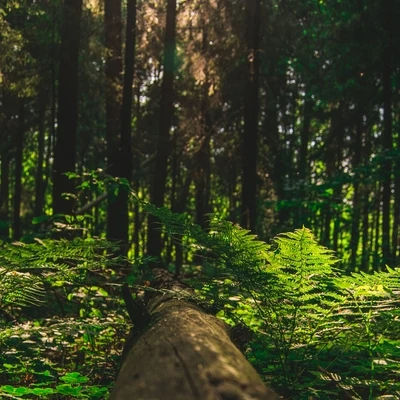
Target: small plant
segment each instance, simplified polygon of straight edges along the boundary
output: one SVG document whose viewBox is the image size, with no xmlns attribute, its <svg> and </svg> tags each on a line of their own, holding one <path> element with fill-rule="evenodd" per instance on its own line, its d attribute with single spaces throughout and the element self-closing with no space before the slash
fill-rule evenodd
<svg viewBox="0 0 400 400">
<path fill-rule="evenodd" d="M 125 321 L 125 311 L 119 298 L 119 292 L 114 296 L 115 281 L 119 278 L 114 269 L 123 260 L 112 256 L 114 246 L 102 239 L 86 238 L 76 238 L 72 240 L 37 239 L 32 243 L 14 243 L 0 247 L 0 260 L 2 267 L 0 275 L 0 378 L 0 398 L 21 398 L 106 399 L 117 372 L 118 354 L 121 339 L 127 334 L 128 327 Z"/>
<path fill-rule="evenodd" d="M 72 372 L 58 378 L 63 382 L 54 387 L 34 387 L 40 384 L 33 384 L 29 387 L 21 386 L 17 387 L 6 385 L 0 387 L 0 394 L 5 397 L 14 398 L 29 396 L 30 399 L 33 396 L 40 398 L 55 398 L 55 396 L 60 396 L 64 398 L 69 397 L 83 399 L 104 399 L 108 392 L 108 387 L 90 386 L 81 386 L 90 380 L 86 377 L 77 372 Z M 50 375 L 48 370 L 46 376 Z"/>
<path fill-rule="evenodd" d="M 291 398 L 308 398 L 319 399 L 347 397 L 357 399 L 398 398 L 400 394 L 400 348 L 398 338 L 400 327 L 400 269 L 392 269 L 371 275 L 363 273 L 344 274 L 334 266 L 337 262 L 332 251 L 318 244 L 312 232 L 306 228 L 278 235 L 270 245 L 258 240 L 248 231 L 226 221 L 211 218 L 209 231 L 204 231 L 184 215 L 176 215 L 167 210 L 148 205 L 145 209 L 160 218 L 168 234 L 187 235 L 190 249 L 203 256 L 203 265 L 212 272 L 199 287 L 199 296 L 202 301 L 215 304 L 219 310 L 219 316 L 233 325 L 240 321 L 255 332 L 256 339 L 251 343 L 250 359 L 265 378 L 283 394 Z"/>
</svg>

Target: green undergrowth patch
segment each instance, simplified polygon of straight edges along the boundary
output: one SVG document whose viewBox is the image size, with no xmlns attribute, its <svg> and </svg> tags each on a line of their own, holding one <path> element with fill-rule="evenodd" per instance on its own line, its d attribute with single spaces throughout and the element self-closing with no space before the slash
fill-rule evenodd
<svg viewBox="0 0 400 400">
<path fill-rule="evenodd" d="M 188 216 L 180 215 L 176 216 L 167 209 L 159 209 L 149 206 L 149 210 L 160 218 L 168 235 L 186 235 L 187 248 L 203 258 L 203 279 L 194 280 L 192 284 L 197 285 L 199 300 L 205 304 L 212 304 L 218 316 L 232 325 L 243 325 L 253 334 L 247 335 L 252 339 L 246 353 L 249 359 L 268 383 L 286 398 L 303 399 L 351 398 L 356 399 L 400 399 L 400 270 L 387 267 L 386 271 L 371 274 L 361 273 L 346 274 L 337 267 L 338 261 L 332 251 L 318 244 L 312 232 L 307 227 L 278 235 L 268 244 L 259 240 L 250 232 L 230 222 L 211 217 L 209 230 L 203 230 L 192 222 Z"/>
<path fill-rule="evenodd" d="M 18 243 L 3 245 L 0 249 L 1 266 L 0 273 L 0 338 L 0 398 L 59 399 L 107 399 L 119 366 L 121 348 L 129 326 L 126 322 L 126 313 L 120 298 L 119 290 L 121 278 L 116 271 L 126 265 L 126 261 L 112 256 L 114 248 L 104 240 L 76 238 L 72 240 L 55 240 L 51 239 L 37 240 L 30 244 Z"/>
<path fill-rule="evenodd" d="M 240 328 L 239 346 L 266 382 L 287 399 L 400 399 L 400 269 L 387 267 L 383 272 L 348 274 L 340 270 L 334 253 L 317 242 L 312 232 L 305 227 L 276 236 L 270 243 L 261 242 L 255 235 L 230 222 L 210 216 L 209 229 L 204 229 L 193 223 L 187 214 L 179 214 L 142 202 L 133 195 L 134 201 L 139 201 L 143 209 L 159 218 L 166 234 L 182 242 L 189 259 L 201 261 L 185 267 L 183 276 L 195 290 L 196 296 L 182 293 L 234 327 Z M 17 243 L 0 246 L 0 398 L 107 399 L 119 369 L 121 351 L 130 325 L 120 294 L 121 283 L 137 284 L 140 274 L 146 283 L 152 277 L 146 266 L 147 258 L 135 261 L 113 256 L 115 248 L 104 240 L 76 238 L 69 240 L 40 239 L 28 244 Z M 135 287 L 138 294 L 148 289 L 147 284 Z"/>
</svg>

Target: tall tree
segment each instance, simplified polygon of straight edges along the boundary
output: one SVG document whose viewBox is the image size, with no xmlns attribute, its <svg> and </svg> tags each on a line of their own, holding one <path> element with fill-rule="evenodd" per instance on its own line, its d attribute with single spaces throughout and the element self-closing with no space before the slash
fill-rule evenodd
<svg viewBox="0 0 400 400">
<path fill-rule="evenodd" d="M 331 112 L 331 118 L 330 134 L 326 141 L 326 152 L 325 156 L 326 166 L 326 176 L 329 183 L 333 188 L 330 196 L 325 206 L 324 220 L 323 243 L 327 246 L 332 246 L 335 250 L 337 249 L 338 231 L 339 225 L 338 227 L 337 207 L 335 203 L 341 198 L 341 186 L 339 182 L 335 182 L 335 179 L 340 171 L 342 163 L 343 142 L 345 133 L 342 119 L 344 112 L 344 108 L 341 102 L 337 105 L 332 105 Z M 334 229 L 332 233 L 332 221 Z"/>
<path fill-rule="evenodd" d="M 16 137 L 14 125 L 15 117 L 15 96 L 3 88 L 1 95 L 2 109 L 2 113 L 0 116 L 1 127 L 0 136 L 1 140 L 0 144 L 1 154 L 0 193 L 0 238 L 3 240 L 9 240 L 10 204 L 10 172 L 11 150 L 12 145 L 11 138 Z"/>
<path fill-rule="evenodd" d="M 44 170 L 43 166 L 44 162 L 45 148 L 45 121 L 46 99 L 45 89 L 46 88 L 42 87 L 39 93 L 38 98 L 38 163 L 36 172 L 35 187 L 35 205 L 34 212 L 36 216 L 42 215 L 44 206 L 45 194 L 45 182 L 43 178 Z"/>
<path fill-rule="evenodd" d="M 298 167 L 298 175 L 300 183 L 299 192 L 300 199 L 304 199 L 307 196 L 305 188 L 309 183 L 310 166 L 309 165 L 309 153 L 308 149 L 311 133 L 311 123 L 313 107 L 313 103 L 309 93 L 305 93 L 303 108 L 303 121 L 300 134 L 300 143 Z M 300 227 L 307 224 L 308 220 L 308 213 L 306 207 L 299 203 L 298 208 L 297 220 L 295 226 Z"/>
<path fill-rule="evenodd" d="M 64 192 L 71 193 L 75 192 L 74 183 L 64 175 L 67 172 L 75 172 L 76 155 L 78 108 L 78 75 L 80 30 L 80 26 L 82 10 L 82 0 L 65 0 L 63 10 L 63 18 L 61 30 L 61 42 L 59 72 L 58 113 L 58 118 L 57 122 L 58 126 L 54 155 L 53 213 L 71 214 L 73 206 L 73 199 L 65 199 L 62 195 Z"/>
<path fill-rule="evenodd" d="M 386 152 L 391 151 L 393 146 L 392 129 L 392 89 L 391 85 L 392 69 L 393 37 L 393 0 L 384 0 L 382 4 L 384 16 L 383 25 L 385 27 L 386 37 L 383 53 L 383 106 L 384 112 L 383 135 L 383 145 Z M 383 263 L 387 263 L 391 262 L 391 239 L 390 235 L 391 207 L 391 180 L 392 164 L 390 160 L 386 160 L 383 164 L 384 177 L 382 195 L 382 241 Z"/>
<path fill-rule="evenodd" d="M 242 207 L 241 220 L 242 226 L 253 231 L 256 229 L 257 195 L 257 154 L 258 132 L 259 92 L 260 39 L 261 0 L 247 0 L 246 4 L 247 8 L 247 77 L 244 100 L 244 126 L 242 144 L 243 148 L 242 169 Z"/>
<path fill-rule="evenodd" d="M 350 261 L 350 265 L 353 270 L 356 270 L 356 265 L 360 235 L 361 199 L 360 176 L 360 172 L 356 172 L 354 183 L 354 191 L 352 203 L 353 211 L 351 226 L 351 231 L 350 248 L 351 254 Z M 361 113 L 357 122 L 353 150 L 353 168 L 359 168 L 362 158 L 362 149 L 363 119 L 363 114 Z"/>
<path fill-rule="evenodd" d="M 0 187 L 0 238 L 3 240 L 7 240 L 9 237 L 9 186 L 10 160 L 8 154 L 8 150 L 2 154 L 1 159 Z"/>
<path fill-rule="evenodd" d="M 176 0 L 167 0 L 166 24 L 164 44 L 163 73 L 161 93 L 160 116 L 160 122 L 157 140 L 156 155 L 154 173 L 151 188 L 151 199 L 152 203 L 159 207 L 164 205 L 164 200 L 166 188 L 167 170 L 167 166 L 170 149 L 170 129 L 172 124 L 174 93 L 175 58 L 176 38 Z M 148 224 L 147 253 L 160 257 L 162 246 L 161 232 L 155 225 L 156 219 L 149 215 Z"/>
<path fill-rule="evenodd" d="M 122 44 L 121 39 L 122 31 L 121 8 L 121 0 L 105 0 L 105 10 L 104 14 L 106 55 L 105 73 L 106 83 L 106 130 L 107 152 L 107 172 L 114 177 L 121 177 L 120 143 L 121 131 L 121 85 L 122 63 Z M 127 225 L 121 226 L 120 222 L 124 220 L 124 214 L 126 214 L 126 207 L 123 203 L 123 195 L 121 187 L 117 188 L 117 196 L 115 193 L 115 188 L 113 184 L 109 190 L 107 214 L 107 238 L 110 240 L 118 240 L 127 241 Z"/>
<path fill-rule="evenodd" d="M 211 107 L 209 99 L 210 82 L 208 65 L 205 62 L 204 71 L 204 80 L 201 88 L 200 121 L 200 132 L 202 136 L 200 146 L 195 155 L 194 177 L 195 189 L 195 222 L 205 229 L 206 226 L 206 214 L 210 211 L 209 207 L 210 195 L 210 145 L 212 126 Z M 207 31 L 207 27 L 203 16 L 201 17 L 202 33 L 202 55 L 206 60 L 209 41 Z"/>
<path fill-rule="evenodd" d="M 15 146 L 15 184 L 14 188 L 13 209 L 13 240 L 19 240 L 22 232 L 21 227 L 21 200 L 22 190 L 23 146 L 24 139 L 25 121 L 25 98 L 18 98 L 18 117 L 17 132 Z"/>
<path fill-rule="evenodd" d="M 121 117 L 121 168 L 122 176 L 126 178 L 129 182 L 131 180 L 132 172 L 132 163 L 131 135 L 132 113 L 133 85 L 135 58 L 136 28 L 136 0 L 127 0 L 127 12 L 125 44 L 125 63 Z"/>
<path fill-rule="evenodd" d="M 392 235 L 393 257 L 393 265 L 399 265 L 400 261 L 400 200 L 400 156 L 398 156 L 395 169 L 396 173 L 395 180 L 395 192 L 394 213 L 393 230 Z M 400 153 L 400 135 L 397 135 L 397 152 Z M 397 122 L 400 124 L 400 121 Z"/>
<path fill-rule="evenodd" d="M 121 5 L 120 0 L 106 0 L 105 15 L 105 32 L 107 52 L 106 73 L 106 125 L 108 172 L 115 177 L 124 177 L 130 184 L 132 173 L 131 126 L 132 102 L 132 91 L 134 71 L 136 32 L 136 0 L 127 0 L 127 13 L 125 43 L 125 65 L 122 92 L 122 103 L 120 94 L 122 67 L 121 32 L 122 32 Z M 110 190 L 108 201 L 107 226 L 107 239 L 112 240 L 117 240 L 122 242 L 121 252 L 126 253 L 128 249 L 129 218 L 128 213 L 128 195 L 126 186 L 120 185 L 116 195 Z"/>
</svg>

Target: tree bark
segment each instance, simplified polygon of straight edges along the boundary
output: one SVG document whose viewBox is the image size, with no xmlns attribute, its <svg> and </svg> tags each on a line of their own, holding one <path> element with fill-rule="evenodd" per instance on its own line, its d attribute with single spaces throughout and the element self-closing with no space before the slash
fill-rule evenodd
<svg viewBox="0 0 400 400">
<path fill-rule="evenodd" d="M 350 251 L 351 251 L 350 262 L 351 270 L 355 272 L 357 265 L 358 248 L 360 236 L 361 200 L 360 178 L 360 174 L 358 171 L 355 175 L 353 185 L 354 189 L 353 200 L 353 207 L 352 205 L 353 213 L 351 224 L 351 228 Z M 353 159 L 352 168 L 359 168 L 362 158 L 362 140 L 363 118 L 364 114 L 360 114 L 356 129 L 356 134 L 353 151 Z"/>
<path fill-rule="evenodd" d="M 373 227 L 372 226 L 373 232 L 373 241 L 371 240 L 374 244 L 374 251 L 373 268 L 377 268 L 380 269 L 380 262 L 383 260 L 379 260 L 380 255 L 380 251 L 382 248 L 380 237 L 381 239 L 381 219 L 382 221 L 381 215 L 382 189 L 383 183 L 380 181 L 376 182 L 374 205 L 375 209 L 375 215 Z"/>
<path fill-rule="evenodd" d="M 160 123 L 158 136 L 154 174 L 151 190 L 151 202 L 158 207 L 163 206 L 165 194 L 167 175 L 167 164 L 170 151 L 169 136 L 173 114 L 173 98 L 174 94 L 173 85 L 175 70 L 174 62 L 175 64 L 176 20 L 176 0 L 168 0 L 167 5 L 166 30 L 165 32 L 162 87 L 161 92 Z M 148 220 L 148 231 L 147 252 L 154 256 L 161 256 L 162 244 L 161 231 L 155 227 L 157 220 L 155 217 L 149 215 Z"/>
<path fill-rule="evenodd" d="M 341 185 L 334 183 L 335 176 L 340 170 L 342 163 L 343 143 L 345 131 L 342 122 L 343 110 L 344 108 L 341 102 L 337 106 L 333 106 L 331 113 L 331 130 L 333 138 L 328 144 L 325 157 L 326 165 L 326 177 L 333 187 L 333 196 L 326 201 L 325 210 L 325 217 L 323 239 L 324 245 L 328 247 L 332 246 L 333 250 L 337 251 L 338 241 L 338 234 L 340 226 L 339 224 L 338 211 L 336 211 L 334 205 L 341 197 Z M 333 233 L 331 225 L 333 219 L 334 225 Z"/>
<path fill-rule="evenodd" d="M 212 129 L 212 119 L 210 109 L 209 92 L 210 86 L 208 65 L 204 66 L 204 81 L 202 85 L 201 93 L 200 116 L 202 137 L 200 147 L 195 156 L 196 158 L 194 168 L 195 200 L 195 222 L 205 230 L 207 223 L 206 214 L 210 212 L 210 144 Z M 207 28 L 204 16 L 201 17 L 202 33 L 202 56 L 206 59 L 208 50 L 209 40 L 207 32 Z"/>
<path fill-rule="evenodd" d="M 75 184 L 63 174 L 67 172 L 75 172 L 76 154 L 78 107 L 78 68 L 79 52 L 80 30 L 80 23 L 82 11 L 82 0 L 65 0 L 63 11 L 63 19 L 61 33 L 61 46 L 59 70 L 58 117 L 58 128 L 54 154 L 53 213 L 71 214 L 73 207 L 73 200 L 62 198 L 64 192 L 71 193 L 75 193 Z"/>
<path fill-rule="evenodd" d="M 11 140 L 15 135 L 15 127 L 14 125 L 16 109 L 16 97 L 3 88 L 1 100 L 2 102 L 2 110 L 4 114 L 4 120 L 2 120 L 2 129 L 0 132 L 1 163 L 0 184 L 0 240 L 9 241 L 10 229 L 10 165 L 12 144 Z"/>
<path fill-rule="evenodd" d="M 121 368 L 111 396 L 110 400 L 143 399 L 162 400 L 166 399 L 183 400 L 203 400 L 232 399 L 239 400 L 252 399 L 275 400 L 279 397 L 271 390 L 266 387 L 257 373 L 230 339 L 227 325 L 213 316 L 206 313 L 194 304 L 184 300 L 179 300 L 170 295 L 160 295 L 151 299 L 147 306 L 147 311 L 132 307 L 137 312 L 130 312 L 131 318 L 135 319 L 142 330 L 137 330 L 126 344 Z M 188 291 L 178 285 L 167 283 L 165 287 L 178 292 Z"/>
<path fill-rule="evenodd" d="M 0 239 L 6 242 L 9 238 L 9 179 L 10 167 L 9 169 L 10 160 L 8 155 L 5 151 L 1 158 L 0 191 Z"/>
<path fill-rule="evenodd" d="M 387 153 L 392 150 L 393 143 L 392 132 L 392 90 L 391 85 L 393 41 L 393 0 L 383 0 L 384 21 L 384 25 L 386 32 L 386 45 L 383 52 L 383 107 L 384 111 L 383 142 L 384 149 Z M 383 256 L 382 265 L 391 264 L 391 240 L 390 233 L 391 211 L 391 180 L 392 164 L 390 160 L 386 160 L 382 165 L 384 177 L 382 195 L 382 254 Z"/>
<path fill-rule="evenodd" d="M 396 163 L 395 169 L 396 173 L 395 180 L 395 191 L 394 216 L 392 238 L 393 265 L 399 265 L 400 259 L 400 234 L 399 236 L 400 230 L 400 159 L 398 159 Z M 397 135 L 397 149 L 400 150 L 400 135 Z M 398 126 L 400 125 L 400 121 L 398 121 Z"/>
<path fill-rule="evenodd" d="M 131 124 L 132 120 L 131 116 L 132 112 L 132 91 L 134 71 L 136 32 L 136 0 L 128 0 L 127 5 L 126 39 L 125 46 L 125 64 L 121 110 L 121 131 L 117 132 L 118 126 L 118 121 L 115 117 L 115 125 L 111 120 L 109 126 L 110 144 L 111 144 L 109 164 L 115 166 L 114 176 L 124 177 L 131 184 L 132 171 Z M 115 198 L 110 196 L 108 204 L 108 216 L 107 220 L 108 232 L 108 239 L 121 241 L 121 253 L 126 254 L 129 248 L 128 239 L 129 226 L 128 203 L 128 191 L 121 185 Z M 112 108 L 114 105 L 117 112 L 119 100 L 119 93 L 114 89 L 118 88 L 119 71 L 122 67 L 121 63 L 115 64 L 115 71 L 111 70 L 110 80 L 109 84 L 117 86 L 110 88 L 109 94 L 115 97 L 113 99 L 109 98 L 109 103 L 114 103 L 113 105 L 109 104 L 110 118 L 114 116 Z M 112 18 L 116 29 L 120 29 L 120 24 L 117 20 L 121 18 L 120 12 L 120 8 L 114 7 L 115 14 L 109 17 Z M 115 42 L 112 42 L 112 38 L 108 38 L 110 45 L 114 45 L 113 53 L 117 55 L 120 50 Z M 109 35 L 115 34 L 111 28 Z M 116 144 L 111 142 L 116 140 Z M 112 138 L 111 135 L 117 135 Z"/>
<path fill-rule="evenodd" d="M 132 112 L 133 90 L 134 67 L 135 61 L 136 26 L 136 0 L 128 0 L 127 3 L 126 39 L 125 48 L 125 65 L 123 91 L 121 118 L 121 152 L 122 172 L 124 177 L 130 182 L 132 174 L 132 160 L 131 137 L 131 126 L 132 120 L 131 116 Z"/>
<path fill-rule="evenodd" d="M 39 94 L 38 109 L 38 161 L 36 173 L 35 186 L 35 216 L 39 216 L 43 214 L 44 203 L 45 197 L 45 182 L 43 176 L 44 172 L 44 168 L 43 166 L 44 162 L 45 142 L 45 120 L 46 100 L 46 96 L 44 87 L 42 87 Z"/>
<path fill-rule="evenodd" d="M 311 125 L 313 106 L 313 101 L 310 94 L 306 93 L 303 108 L 303 122 L 301 131 L 299 155 L 298 170 L 298 174 L 300 182 L 299 194 L 299 198 L 304 201 L 306 200 L 306 192 L 305 188 L 310 182 L 309 152 L 308 149 L 311 133 L 310 131 Z M 307 206 L 299 205 L 298 208 L 299 209 L 296 222 L 294 227 L 300 227 L 308 224 L 308 213 Z"/>
<path fill-rule="evenodd" d="M 15 164 L 15 185 L 14 189 L 13 210 L 13 240 L 19 240 L 21 236 L 21 218 L 20 214 L 21 210 L 22 182 L 22 174 L 23 152 L 23 148 L 25 123 L 24 118 L 25 120 L 25 101 L 23 98 L 19 98 L 18 103 L 18 117 L 17 132 Z"/>
<path fill-rule="evenodd" d="M 104 17 L 105 29 L 105 42 L 107 53 L 105 67 L 106 89 L 106 130 L 107 152 L 107 172 L 113 177 L 122 177 L 121 142 L 121 118 L 122 102 L 121 91 L 122 59 L 122 39 L 121 0 L 105 0 L 105 7 Z M 107 214 L 107 239 L 113 241 L 122 241 L 122 247 L 126 247 L 128 239 L 127 224 L 127 212 L 126 197 L 122 187 L 118 183 L 116 188 L 114 184 L 109 187 Z"/>
<path fill-rule="evenodd" d="M 256 229 L 257 195 L 257 155 L 258 133 L 259 84 L 260 46 L 260 22 L 261 4 L 260 0 L 247 0 L 247 6 L 248 20 L 247 27 L 248 31 L 247 38 L 247 48 L 248 72 L 245 93 L 244 116 L 244 122 L 242 158 L 242 202 L 241 223 L 243 227 L 255 231 Z"/>
<path fill-rule="evenodd" d="M 364 272 L 370 270 L 369 264 L 372 251 L 372 246 L 371 246 L 373 234 L 373 230 L 371 226 L 373 227 L 373 213 L 371 219 L 370 198 L 372 190 L 372 185 L 366 182 L 365 171 L 363 174 L 362 196 L 363 200 L 362 209 L 363 216 L 362 217 L 362 253 L 361 268 Z M 370 159 L 371 151 L 371 137 L 372 139 L 371 131 L 373 123 L 367 116 L 364 136 L 363 163 Z"/>
</svg>

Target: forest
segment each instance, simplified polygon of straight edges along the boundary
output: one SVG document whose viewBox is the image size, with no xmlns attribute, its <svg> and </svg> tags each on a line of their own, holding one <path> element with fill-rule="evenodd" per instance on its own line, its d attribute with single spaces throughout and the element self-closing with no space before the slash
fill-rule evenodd
<svg viewBox="0 0 400 400">
<path fill-rule="evenodd" d="M 400 31 L 400 2 L 393 0 L 103 0 L 0 0 L 0 398 L 111 399 L 125 345 L 133 320 L 123 291 L 127 284 L 136 304 L 151 296 L 178 297 L 201 308 L 244 336 L 238 345 L 262 380 L 284 399 L 400 399 L 400 187 Z M 181 294 L 155 284 L 160 269 L 186 285 Z"/>
</svg>

